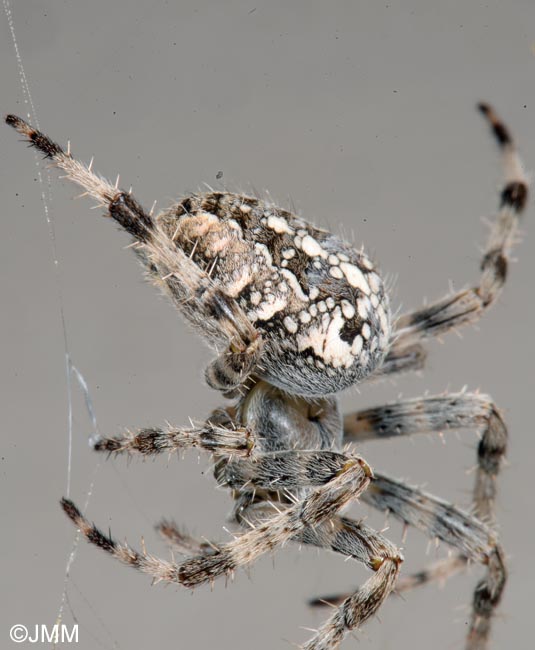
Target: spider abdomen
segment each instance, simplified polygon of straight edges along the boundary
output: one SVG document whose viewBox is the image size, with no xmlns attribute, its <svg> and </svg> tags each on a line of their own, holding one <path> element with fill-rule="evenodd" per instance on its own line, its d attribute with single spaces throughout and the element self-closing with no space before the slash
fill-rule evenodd
<svg viewBox="0 0 535 650">
<path fill-rule="evenodd" d="M 258 199 L 231 193 L 210 193 L 190 196 L 160 215 L 157 220 L 168 236 L 231 297 L 236 300 L 254 326 L 262 335 L 264 343 L 260 374 L 273 384 L 297 394 L 320 395 L 336 392 L 362 379 L 378 365 L 385 354 L 390 332 L 390 311 L 382 281 L 368 257 L 337 237 L 312 225 L 291 213 Z"/>
</svg>

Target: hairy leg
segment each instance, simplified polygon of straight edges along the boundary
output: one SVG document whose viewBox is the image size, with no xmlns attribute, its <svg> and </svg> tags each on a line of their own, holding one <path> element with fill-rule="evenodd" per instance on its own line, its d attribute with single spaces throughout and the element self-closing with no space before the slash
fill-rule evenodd
<svg viewBox="0 0 535 650">
<path fill-rule="evenodd" d="M 376 474 L 373 484 L 363 497 L 365 501 L 377 509 L 390 511 L 396 517 L 405 523 L 419 528 L 431 538 L 437 538 L 459 550 L 462 557 L 483 563 L 487 568 L 485 577 L 477 584 L 474 594 L 471 621 L 466 644 L 466 650 L 478 650 L 486 648 L 491 628 L 491 620 L 501 599 L 507 577 L 504 553 L 494 533 L 477 519 L 432 496 L 383 475 Z"/>
<path fill-rule="evenodd" d="M 154 427 L 140 429 L 136 431 L 125 430 L 122 434 L 111 437 L 95 436 L 91 438 L 90 442 L 93 449 L 99 452 L 137 454 L 144 456 L 152 456 L 164 453 L 169 454 L 191 448 L 198 448 L 216 454 L 224 454 L 246 456 L 251 454 L 255 445 L 255 441 L 250 432 L 244 428 L 230 428 L 215 425 L 208 421 L 199 427 L 179 428 L 168 425 L 165 429 Z"/>
<path fill-rule="evenodd" d="M 173 550 L 185 556 L 198 555 L 209 555 L 213 554 L 219 550 L 219 545 L 208 540 L 200 539 L 191 536 L 184 528 L 180 528 L 175 522 L 167 519 L 163 519 L 154 526 L 156 530 Z"/>
<path fill-rule="evenodd" d="M 448 577 L 460 569 L 470 559 L 486 566 L 486 575 L 477 585 L 474 594 L 471 622 L 466 645 L 467 650 L 478 650 L 485 648 L 490 634 L 491 620 L 500 601 L 507 578 L 504 554 L 493 531 L 479 520 L 448 503 L 438 498 L 381 474 L 376 473 L 371 485 L 361 498 L 365 502 L 381 511 L 388 511 L 405 524 L 413 526 L 419 529 L 432 539 L 439 539 L 459 551 L 459 556 L 442 562 L 407 579 L 400 587 L 406 589 L 423 584 L 431 579 Z M 312 604 L 332 603 L 336 604 L 348 596 L 343 594 L 315 599 Z"/>
<path fill-rule="evenodd" d="M 124 563 L 152 576 L 157 581 L 178 582 L 192 589 L 221 575 L 232 575 L 236 568 L 252 563 L 258 556 L 292 540 L 324 547 L 351 555 L 371 568 L 375 572 L 364 585 L 344 601 L 313 638 L 304 646 L 308 650 L 324 650 L 336 648 L 347 632 L 359 626 L 374 614 L 393 588 L 402 558 L 396 548 L 379 534 L 360 523 L 336 516 L 337 511 L 350 500 L 360 496 L 370 483 L 371 469 L 359 458 L 328 451 L 301 452 L 288 451 L 263 453 L 256 459 L 230 459 L 221 470 L 219 479 L 236 488 L 256 487 L 266 490 L 277 488 L 308 488 L 309 492 L 302 499 L 286 506 L 275 515 L 256 522 L 253 528 L 229 543 L 220 545 L 199 542 L 166 523 L 159 526 L 166 536 L 185 550 L 199 551 L 198 555 L 179 564 L 158 559 L 145 552 L 140 552 L 105 535 L 85 518 L 71 501 L 64 499 L 62 503 L 65 512 L 88 540 Z"/>
<path fill-rule="evenodd" d="M 387 438 L 418 433 L 444 432 L 453 429 L 474 428 L 480 436 L 477 452 L 477 468 L 473 494 L 474 516 L 492 525 L 495 521 L 495 505 L 497 477 L 503 462 L 507 444 L 507 429 L 498 409 L 487 395 L 473 393 L 460 393 L 398 402 L 347 415 L 344 419 L 345 441 L 361 441 L 376 438 Z M 479 583 L 474 596 L 472 619 L 467 644 L 469 650 L 485 648 L 490 634 L 491 620 L 502 594 L 506 580 L 506 572 L 502 550 L 496 544 L 496 549 L 488 557 L 487 576 Z M 364 500 L 381 509 L 388 509 L 404 521 L 420 528 L 429 534 L 451 543 L 441 535 L 435 535 L 431 524 L 416 520 L 406 521 L 403 516 L 404 506 L 398 499 L 390 502 L 397 507 L 391 509 L 386 494 L 392 492 L 392 484 L 384 483 L 386 493 L 380 496 L 381 480 L 389 481 L 379 475 Z M 431 579 L 453 575 L 471 556 L 463 552 L 460 557 L 445 561 L 443 565 L 424 569 L 419 575 L 425 577 L 420 581 L 417 576 L 408 582 L 411 586 L 424 583 Z M 419 492 L 410 498 L 417 500 Z"/>
<path fill-rule="evenodd" d="M 344 442 L 360 442 L 376 438 L 383 439 L 421 433 L 442 433 L 447 431 L 467 428 L 476 430 L 480 437 L 477 452 L 477 468 L 473 498 L 476 516 L 481 519 L 490 523 L 494 522 L 494 504 L 496 493 L 496 481 L 507 447 L 507 428 L 498 409 L 489 396 L 483 394 L 466 392 L 428 397 L 396 402 L 344 415 Z"/>
<path fill-rule="evenodd" d="M 291 541 L 297 543 L 311 545 L 340 554 L 346 558 L 350 557 L 365 564 L 373 571 L 380 563 L 380 559 L 395 555 L 395 547 L 383 536 L 361 522 L 344 517 L 337 516 L 314 528 L 309 528 Z M 413 574 L 399 577 L 396 583 L 395 592 L 402 593 L 431 582 L 442 581 L 466 568 L 467 560 L 464 556 L 456 555 L 433 563 L 424 569 Z M 176 551 L 184 555 L 203 554 L 211 555 L 219 548 L 218 543 L 210 540 L 194 538 L 175 523 L 168 520 L 163 520 L 156 525 L 156 529 L 168 544 Z M 233 520 L 246 528 L 256 525 L 260 521 L 265 520 L 273 511 L 273 506 L 264 500 L 256 493 L 245 493 L 239 498 L 233 511 Z M 340 605 L 350 594 L 334 594 L 314 599 L 309 603 L 313 606 Z M 277 508 L 285 507 L 278 499 L 273 495 Z"/>
<path fill-rule="evenodd" d="M 421 344 L 415 344 L 399 348 L 394 345 L 390 348 L 382 365 L 373 373 L 373 378 L 379 378 L 405 372 L 421 370 L 425 364 L 427 356 L 427 352 Z"/>
<path fill-rule="evenodd" d="M 346 558 L 350 557 L 374 571 L 388 558 L 397 557 L 401 562 L 401 555 L 394 545 L 381 534 L 363 523 L 343 516 L 335 515 L 321 523 L 304 527 L 291 541 L 300 544 L 311 545 L 340 554 Z M 255 528 L 270 519 L 275 509 L 279 512 L 289 507 L 289 502 L 282 493 L 273 496 L 272 500 L 268 501 L 258 492 L 245 492 L 238 496 L 231 519 L 246 529 Z M 183 554 L 190 554 L 194 549 L 197 554 L 210 555 L 220 548 L 220 544 L 211 540 L 194 538 L 174 523 L 163 519 L 155 528 L 173 548 Z"/>
<path fill-rule="evenodd" d="M 528 180 L 512 138 L 507 128 L 489 105 L 481 103 L 478 107 L 490 125 L 502 153 L 505 180 L 500 197 L 500 209 L 496 220 L 492 226 L 481 264 L 481 275 L 479 283 L 472 288 L 455 293 L 419 310 L 405 314 L 399 317 L 395 324 L 389 356 L 403 355 L 403 351 L 421 342 L 426 338 L 439 336 L 463 325 L 476 322 L 497 299 L 501 293 L 506 279 L 510 250 L 515 242 L 519 218 L 527 205 L 528 197 Z"/>
<path fill-rule="evenodd" d="M 407 575 L 400 575 L 396 582 L 395 588 L 392 593 L 395 594 L 400 594 L 432 582 L 441 582 L 462 571 L 466 568 L 467 562 L 463 556 L 457 555 L 440 560 L 417 572 Z M 349 595 L 347 594 L 331 594 L 309 600 L 309 605 L 314 607 L 332 605 L 339 605 Z"/>
<path fill-rule="evenodd" d="M 432 496 L 408 487 L 379 474 L 372 482 L 368 492 L 364 492 L 360 499 L 382 510 L 389 509 L 406 524 L 416 526 L 429 536 L 443 540 L 462 554 L 440 561 L 413 575 L 400 578 L 396 585 L 396 592 L 406 591 L 433 580 L 444 579 L 466 567 L 467 558 L 487 566 L 487 577 L 478 587 L 475 598 L 478 602 L 478 611 L 493 608 L 498 604 L 505 578 L 503 554 L 492 531 L 481 522 L 459 509 Z M 385 563 L 401 563 L 401 557 L 396 548 L 381 535 L 362 523 L 336 515 L 318 525 L 307 527 L 293 538 L 293 542 L 312 545 L 350 557 L 362 563 L 375 572 Z M 233 514 L 236 521 L 246 527 L 255 526 L 267 519 L 271 507 L 253 492 L 240 495 Z M 355 627 L 366 621 L 367 604 L 359 598 L 351 600 L 353 594 L 339 594 L 313 599 L 312 606 L 329 604 L 351 609 L 358 602 Z M 212 555 L 218 547 L 210 542 L 193 540 L 175 527 L 166 526 L 161 532 L 173 543 L 179 542 L 179 549 L 198 548 L 203 554 Z M 331 621 L 334 628 L 327 626 L 308 648 L 327 648 L 339 632 L 342 636 L 350 628 L 341 623 L 348 618 L 337 610 Z M 368 593 L 369 585 L 364 584 L 356 593 Z M 381 592 L 381 603 L 388 595 L 386 590 Z M 471 641 L 470 650 L 479 647 Z M 372 580 L 380 579 L 372 576 Z"/>
<path fill-rule="evenodd" d="M 211 582 L 220 575 L 231 575 L 237 568 L 250 564 L 263 554 L 276 548 L 298 535 L 308 526 L 315 526 L 331 517 L 350 500 L 357 498 L 368 485 L 372 474 L 367 464 L 359 457 L 347 456 L 338 471 L 328 472 L 323 485 L 313 490 L 302 499 L 231 542 L 221 545 L 216 555 L 194 557 L 179 565 L 161 561 L 146 554 L 135 551 L 125 544 L 120 544 L 103 534 L 85 519 L 71 501 L 64 499 L 62 504 L 65 511 L 89 541 L 104 549 L 123 562 L 151 575 L 156 579 L 180 583 L 192 588 L 207 582 Z M 295 484 L 295 479 L 281 477 L 277 484 L 282 486 Z M 311 475 L 307 485 L 316 485 L 321 481 Z M 272 484 L 271 480 L 264 487 L 269 488 Z"/>
<path fill-rule="evenodd" d="M 209 273 L 201 269 L 177 245 L 161 225 L 147 213 L 132 195 L 112 185 L 106 180 L 92 172 L 91 165 L 87 166 L 72 157 L 69 149 L 66 153 L 59 145 L 17 116 L 7 115 L 6 122 L 21 134 L 48 159 L 57 167 L 65 171 L 66 177 L 83 188 L 86 194 L 94 198 L 123 229 L 133 236 L 140 256 L 150 269 L 152 277 L 156 284 L 164 289 L 189 323 L 215 347 L 223 350 L 208 368 L 206 378 L 212 387 L 231 394 L 243 384 L 253 371 L 260 357 L 262 344 L 260 335 L 235 300 L 224 293 L 211 279 Z"/>
<path fill-rule="evenodd" d="M 417 527 L 430 537 L 440 539 L 456 550 L 460 555 L 437 564 L 415 575 L 401 580 L 400 588 L 405 591 L 429 580 L 447 577 L 463 567 L 467 559 L 483 564 L 486 568 L 486 575 L 475 589 L 472 620 L 467 642 L 467 650 L 484 649 L 490 628 L 490 620 L 501 598 L 506 578 L 503 552 L 493 531 L 479 520 L 457 508 L 437 498 L 380 474 L 376 474 L 369 487 L 361 496 L 361 500 L 381 510 L 388 510 L 406 524 Z M 308 529 L 296 540 L 338 552 L 362 561 L 360 542 L 364 542 L 375 562 L 385 557 L 384 551 L 377 551 L 375 545 L 383 538 L 373 531 L 371 535 L 366 535 L 366 526 L 342 517 L 333 517 L 329 522 L 315 528 Z M 314 599 L 313 604 L 331 603 L 344 608 L 351 602 L 352 594 Z M 320 644 L 309 646 L 316 649 L 325 647 Z M 333 620 L 338 620 L 339 610 L 333 616 Z M 373 563 L 368 563 L 369 568 L 374 568 Z"/>
<path fill-rule="evenodd" d="M 202 427 L 180 428 L 169 426 L 165 429 L 147 428 L 133 432 L 127 431 L 116 437 L 94 437 L 91 441 L 93 449 L 99 452 L 136 454 L 142 456 L 151 456 L 194 448 L 198 448 L 213 453 L 218 459 L 216 466 L 216 478 L 221 485 L 234 489 L 291 490 L 323 485 L 344 471 L 353 458 L 345 454 L 328 450 L 313 450 L 309 451 L 289 450 L 270 452 L 257 451 L 256 447 L 259 442 L 248 429 L 242 427 L 234 429 L 214 425 L 208 421 Z"/>
</svg>

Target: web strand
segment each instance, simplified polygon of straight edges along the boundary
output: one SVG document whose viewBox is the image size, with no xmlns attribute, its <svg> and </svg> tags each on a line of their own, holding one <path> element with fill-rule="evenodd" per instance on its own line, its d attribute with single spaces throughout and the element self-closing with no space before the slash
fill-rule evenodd
<svg viewBox="0 0 535 650">
<path fill-rule="evenodd" d="M 68 408 L 68 457 L 66 494 L 70 495 L 72 462 L 72 393 L 69 346 L 65 315 L 60 262 L 58 254 L 54 220 L 50 209 L 51 195 L 51 180 L 48 171 L 46 177 L 46 186 L 49 192 L 45 192 L 45 183 L 41 169 L 39 157 L 36 151 L 34 157 L 37 169 L 37 174 L 40 190 L 40 195 L 52 250 L 52 257 L 54 268 L 55 280 L 60 316 L 66 364 L 66 377 Z M 26 117 L 40 129 L 39 121 L 36 108 L 32 96 L 28 79 L 24 67 L 16 35 L 12 10 L 9 0 L 3 0 L 3 7 L 8 23 L 17 64 L 18 73 L 23 96 L 23 100 L 26 107 Z"/>
<path fill-rule="evenodd" d="M 61 267 L 58 252 L 54 220 L 50 206 L 52 198 L 50 173 L 46 172 L 46 181 L 44 180 L 38 155 L 35 152 L 35 160 L 40 191 L 40 196 L 49 237 L 51 249 L 64 349 L 67 405 L 67 422 L 68 444 L 66 494 L 70 495 L 71 487 L 73 444 L 73 399 L 72 380 L 74 376 L 83 395 L 86 407 L 92 426 L 93 431 L 92 435 L 98 435 L 98 425 L 89 389 L 86 381 L 81 373 L 72 362 L 69 350 L 69 341 L 65 315 Z M 16 35 L 13 13 L 9 0 L 2 0 L 4 12 L 7 19 L 16 60 L 22 94 L 28 120 L 40 129 L 39 121 L 35 104 L 32 97 L 30 86 L 24 67 L 21 54 Z M 61 622 L 66 606 L 70 607 L 67 594 L 71 568 L 76 556 L 79 539 L 79 533 L 77 533 L 67 560 L 64 575 L 63 590 L 56 620 L 57 625 Z M 97 474 L 101 465 L 99 461 L 95 468 L 85 499 L 84 512 L 88 507 L 93 491 Z M 113 648 L 118 647 L 107 627 L 101 625 L 112 641 Z"/>
</svg>

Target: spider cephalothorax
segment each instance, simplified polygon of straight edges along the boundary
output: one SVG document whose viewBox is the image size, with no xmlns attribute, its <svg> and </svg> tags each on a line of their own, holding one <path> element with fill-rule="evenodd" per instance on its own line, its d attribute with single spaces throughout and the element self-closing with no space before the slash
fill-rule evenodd
<svg viewBox="0 0 535 650">
<path fill-rule="evenodd" d="M 326 548 L 365 563 L 373 575 L 353 593 L 314 600 L 315 606 L 329 602 L 335 606 L 331 616 L 304 647 L 308 650 L 333 650 L 349 631 L 357 628 L 373 615 L 395 587 L 399 592 L 456 572 L 472 560 L 485 566 L 485 575 L 476 587 L 466 649 L 482 650 L 488 647 L 491 620 L 507 579 L 503 553 L 493 529 L 496 480 L 507 445 L 507 431 L 499 411 L 487 395 L 468 392 L 413 399 L 341 415 L 336 393 L 369 377 L 422 367 L 425 357 L 424 340 L 477 320 L 501 293 L 519 216 L 528 202 L 527 180 L 508 130 L 487 104 L 478 107 L 489 122 L 503 155 L 506 181 L 502 190 L 500 208 L 482 259 L 480 283 L 391 321 L 389 303 L 380 277 L 368 257 L 337 237 L 276 206 L 255 198 L 222 191 L 189 196 L 156 217 L 146 212 L 133 197 L 95 174 L 47 137 L 13 114 L 5 120 L 100 204 L 134 239 L 134 248 L 153 282 L 167 293 L 185 317 L 219 353 L 205 372 L 209 385 L 235 400 L 213 413 L 202 426 L 186 428 L 151 428 L 92 440 L 95 451 L 152 455 L 196 446 L 214 454 L 216 480 L 233 491 L 233 521 L 250 529 L 226 544 L 199 542 L 166 521 L 159 525 L 160 532 L 175 549 L 191 557 L 180 563 L 168 562 L 115 541 L 90 523 L 70 500 L 62 500 L 64 510 L 88 540 L 125 563 L 157 579 L 192 588 L 232 572 L 290 540 Z M 371 469 L 360 456 L 347 451 L 347 443 L 468 427 L 479 432 L 472 514 Z M 373 529 L 339 514 L 344 505 L 357 498 L 450 545 L 458 553 L 412 576 L 397 578 L 403 558 L 396 547 Z"/>
</svg>

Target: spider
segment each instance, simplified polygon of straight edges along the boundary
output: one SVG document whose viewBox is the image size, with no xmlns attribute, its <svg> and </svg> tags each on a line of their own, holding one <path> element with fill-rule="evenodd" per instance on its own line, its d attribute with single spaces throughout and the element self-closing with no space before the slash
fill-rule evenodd
<svg viewBox="0 0 535 650">
<path fill-rule="evenodd" d="M 393 590 L 401 591 L 458 572 L 470 561 L 482 563 L 486 573 L 475 589 L 466 648 L 472 650 L 488 648 L 492 616 L 500 601 L 506 580 L 504 553 L 493 527 L 496 481 L 507 446 L 507 430 L 498 408 L 487 395 L 467 392 L 407 400 L 341 415 L 336 394 L 362 381 L 422 367 L 426 356 L 424 341 L 478 320 L 501 293 L 518 221 L 529 199 L 527 178 L 508 129 L 488 104 L 477 106 L 487 120 L 502 153 L 505 176 L 498 213 L 482 259 L 480 283 L 392 320 L 388 296 L 378 271 L 366 255 L 335 235 L 261 199 L 239 194 L 212 191 L 188 196 L 156 216 L 144 210 L 134 197 L 105 180 L 19 117 L 8 115 L 5 120 L 103 207 L 109 216 L 133 237 L 132 245 L 152 282 L 167 294 L 185 318 L 217 352 L 205 373 L 207 383 L 230 400 L 198 426 L 141 429 L 114 437 L 92 438 L 95 451 L 151 456 L 196 447 L 213 454 L 216 481 L 230 489 L 234 502 L 232 519 L 247 530 L 227 543 L 199 541 L 164 520 L 158 530 L 186 558 L 183 562 L 166 561 L 118 542 L 89 522 L 71 500 L 61 500 L 64 511 L 89 542 L 157 581 L 178 583 L 192 589 L 234 572 L 290 541 L 328 549 L 367 565 L 372 575 L 351 594 L 332 595 L 310 601 L 312 605 L 332 604 L 333 612 L 303 648 L 307 650 L 331 650 L 374 615 Z M 370 468 L 350 443 L 469 427 L 480 433 L 472 514 Z M 358 499 L 455 548 L 455 554 L 411 576 L 397 578 L 404 557 L 392 542 L 362 522 L 341 515 L 345 505 Z"/>
</svg>

